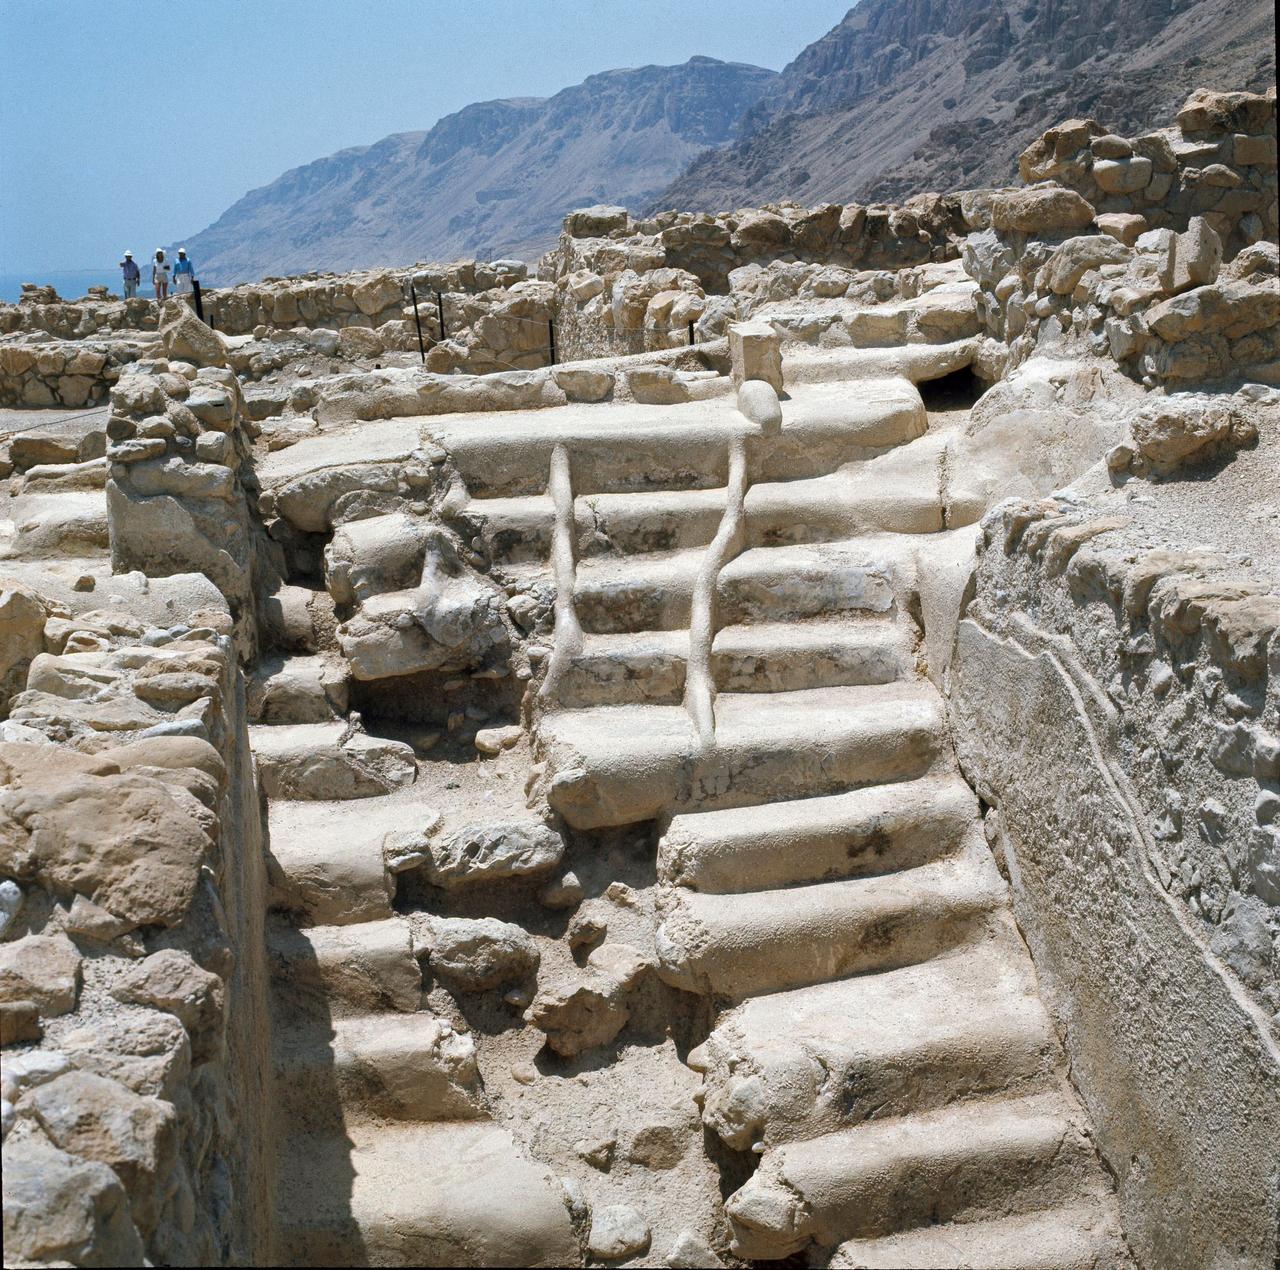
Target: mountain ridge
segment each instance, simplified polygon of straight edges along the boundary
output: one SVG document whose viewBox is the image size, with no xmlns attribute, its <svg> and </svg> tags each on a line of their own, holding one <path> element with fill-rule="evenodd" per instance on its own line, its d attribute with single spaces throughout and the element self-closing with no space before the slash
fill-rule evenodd
<svg viewBox="0 0 1280 1270">
<path fill-rule="evenodd" d="M 699 56 L 675 67 L 650 66 L 603 71 L 546 98 L 518 97 L 473 103 L 441 119 L 430 129 L 398 133 L 303 164 L 243 196 L 206 229 L 184 240 L 206 279 L 218 284 L 285 272 L 356 268 L 465 254 L 537 254 L 555 240 L 563 215 L 579 205 L 605 200 L 639 208 L 656 196 L 696 155 L 732 139 L 747 108 L 776 71 Z"/>
</svg>

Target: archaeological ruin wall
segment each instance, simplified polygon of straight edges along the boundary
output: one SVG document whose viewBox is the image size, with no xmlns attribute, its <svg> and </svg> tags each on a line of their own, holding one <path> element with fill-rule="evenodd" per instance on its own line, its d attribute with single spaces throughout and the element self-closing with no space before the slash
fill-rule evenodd
<svg viewBox="0 0 1280 1270">
<path fill-rule="evenodd" d="M 6 1258 L 39 1264 L 750 1264 L 806 1254 L 836 1266 L 1011 1264 L 1034 1246 L 1049 1266 L 1269 1266 L 1277 1253 L 1280 913 L 1280 414 L 1274 93 L 1193 95 L 1172 130 L 1125 140 L 1086 120 L 1055 128 L 1023 156 L 1023 185 L 879 208 L 779 206 L 718 216 L 577 211 L 535 280 L 509 261 L 278 281 L 213 294 L 214 331 L 179 301 L 142 332 L 29 302 L 0 356 L 26 405 L 67 405 L 53 367 L 119 339 L 139 354 L 92 372 L 111 408 L 38 423 L 4 414 L 0 539 L 0 949 Z M 406 277 L 427 316 L 440 290 L 450 334 L 420 365 Z"/>
</svg>

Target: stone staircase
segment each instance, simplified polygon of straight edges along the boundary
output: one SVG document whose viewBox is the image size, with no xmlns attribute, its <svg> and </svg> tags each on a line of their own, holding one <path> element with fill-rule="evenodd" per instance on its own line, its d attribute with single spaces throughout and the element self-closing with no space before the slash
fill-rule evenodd
<svg viewBox="0 0 1280 1270">
<path fill-rule="evenodd" d="M 475 1040 L 429 1010 L 410 921 L 393 911 L 394 879 L 384 863 L 383 840 L 389 831 L 408 829 L 428 814 L 412 782 L 416 762 L 409 746 L 393 742 L 337 744 L 321 722 L 261 725 L 251 730 L 262 783 L 280 795 L 270 800 L 271 869 L 277 911 L 267 921 L 272 977 L 273 1074 L 278 1140 L 275 1265 L 578 1265 L 581 1256 L 560 1185 L 491 1117 L 476 1063 Z"/>
<path fill-rule="evenodd" d="M 732 1149 L 756 1153 L 759 1167 L 726 1202 L 736 1254 L 751 1260 L 783 1259 L 805 1249 L 837 1266 L 1126 1266 L 1110 1184 L 1100 1165 L 981 826 L 976 798 L 957 772 L 939 693 L 916 667 L 917 563 L 942 525 L 938 439 L 926 433 L 924 404 L 909 379 L 893 377 L 848 383 L 794 383 L 773 437 L 730 415 L 674 410 L 656 427 L 564 429 L 554 440 L 569 455 L 572 518 L 535 490 L 552 452 L 510 418 L 494 433 L 436 437 L 451 450 L 473 496 L 466 509 L 502 578 L 528 582 L 558 540 L 572 543 L 573 618 L 583 633 L 537 715 L 538 793 L 579 832 L 657 820 L 663 921 L 655 937 L 662 976 L 673 986 L 712 997 L 720 1011 L 711 1035 L 687 1059 L 703 1076 L 703 1121 Z M 710 649 L 715 734 L 699 733 L 685 672 L 699 654 L 694 614 L 701 563 L 729 505 L 727 449 L 745 434 L 751 482 L 736 551 L 715 577 Z"/>
</svg>

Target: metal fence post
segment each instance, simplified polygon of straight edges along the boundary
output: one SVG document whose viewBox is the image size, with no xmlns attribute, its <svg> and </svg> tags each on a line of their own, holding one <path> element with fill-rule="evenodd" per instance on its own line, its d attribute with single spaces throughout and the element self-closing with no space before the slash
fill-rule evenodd
<svg viewBox="0 0 1280 1270">
<path fill-rule="evenodd" d="M 410 287 L 413 310 L 421 361 L 425 365 L 425 352 L 416 294 L 416 289 L 411 279 Z"/>
<path fill-rule="evenodd" d="M 688 333 L 689 345 L 693 346 L 695 342 L 695 335 L 694 330 L 695 322 L 691 319 L 688 323 Z"/>
<path fill-rule="evenodd" d="M 549 365 L 554 365 L 556 362 L 556 351 L 555 342 L 554 319 L 548 318 L 549 343 L 550 357 Z"/>
<path fill-rule="evenodd" d="M 440 341 L 443 342 L 446 337 L 446 331 L 443 304 L 441 292 L 437 290 L 436 295 L 440 333 Z"/>
</svg>

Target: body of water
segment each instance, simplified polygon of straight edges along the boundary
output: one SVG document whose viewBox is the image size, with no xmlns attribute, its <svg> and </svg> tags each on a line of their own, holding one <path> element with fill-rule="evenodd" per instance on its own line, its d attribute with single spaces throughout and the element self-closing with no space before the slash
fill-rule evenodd
<svg viewBox="0 0 1280 1270">
<path fill-rule="evenodd" d="M 67 299 L 77 299 L 85 295 L 89 286 L 104 285 L 117 295 L 122 294 L 122 276 L 118 265 L 101 269 L 64 271 L 32 271 L 0 273 L 0 300 L 16 302 L 21 294 L 21 284 L 25 282 L 54 286 L 60 297 Z M 139 289 L 139 295 L 152 295 L 151 289 L 145 284 L 150 270 L 146 261 L 138 261 L 144 273 L 144 282 Z"/>
</svg>

